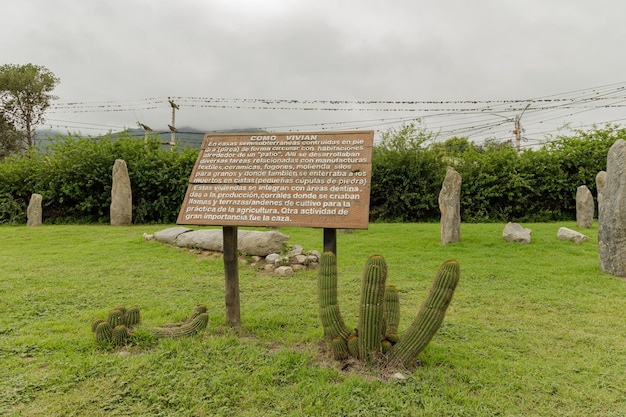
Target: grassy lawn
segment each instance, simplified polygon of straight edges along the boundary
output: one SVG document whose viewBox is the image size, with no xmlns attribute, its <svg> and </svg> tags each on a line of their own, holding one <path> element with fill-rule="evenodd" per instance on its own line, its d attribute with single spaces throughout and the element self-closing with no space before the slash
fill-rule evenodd
<svg viewBox="0 0 626 417">
<path fill-rule="evenodd" d="M 597 251 L 597 228 L 579 230 L 591 238 L 582 245 L 557 240 L 556 233 L 560 225 L 578 230 L 574 222 L 523 225 L 533 229 L 531 245 L 505 243 L 501 236 L 504 224 L 463 224 L 461 244 L 439 245 L 439 224 L 374 224 L 350 234 L 338 233 L 339 299 L 344 318 L 349 326 L 356 326 L 361 270 L 370 254 L 381 253 L 389 265 L 389 283 L 401 289 L 401 330 L 408 327 L 426 294 L 437 268 L 448 258 L 460 261 L 462 277 L 441 329 L 421 356 L 421 365 L 412 371 L 400 370 L 406 378 L 401 380 L 388 377 L 398 370 L 344 369 L 326 353 L 316 307 L 316 271 L 301 271 L 291 277 L 278 277 L 241 265 L 240 276 L 242 330 L 240 334 L 225 326 L 223 261 L 142 239 L 143 232 L 152 233 L 168 226 L 80 226 L 0 226 L 0 362 L 0 416 L 496 416 L 626 416 L 626 281 L 600 272 Z M 203 333 L 186 339 L 140 340 L 120 350 L 105 350 L 94 342 L 89 324 L 117 305 L 140 305 L 143 323 L 155 325 L 182 320 L 199 303 L 208 304 L 209 326 Z M 307 250 L 322 250 L 322 230 L 284 227 L 281 231 Z"/>
</svg>

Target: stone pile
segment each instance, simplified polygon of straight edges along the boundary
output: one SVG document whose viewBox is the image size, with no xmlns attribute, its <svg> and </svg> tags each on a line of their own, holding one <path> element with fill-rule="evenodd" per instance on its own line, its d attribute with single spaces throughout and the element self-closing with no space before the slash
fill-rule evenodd
<svg viewBox="0 0 626 417">
<path fill-rule="evenodd" d="M 314 269 L 318 267 L 321 255 L 317 250 L 305 251 L 301 245 L 286 245 L 290 237 L 277 231 L 260 231 L 238 230 L 238 239 L 237 245 L 240 255 L 239 259 L 240 263 L 260 268 L 264 271 L 281 276 L 288 276 L 298 270 L 307 269 Z M 195 249 L 217 253 L 223 252 L 223 237 L 221 229 L 211 229 L 195 230 L 185 227 L 173 227 L 157 232 L 152 235 L 144 234 L 144 240 L 156 240 L 161 242 L 175 245 L 182 248 Z"/>
</svg>

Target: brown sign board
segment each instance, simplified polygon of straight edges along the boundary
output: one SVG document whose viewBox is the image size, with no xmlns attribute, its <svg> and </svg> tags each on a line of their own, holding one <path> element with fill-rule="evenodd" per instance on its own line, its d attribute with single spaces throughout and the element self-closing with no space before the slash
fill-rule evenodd
<svg viewBox="0 0 626 417">
<path fill-rule="evenodd" d="M 177 224 L 196 225 L 246 226 L 294 226 L 328 228 L 347 228 L 364 229 L 368 227 L 371 171 L 371 159 L 374 131 L 347 131 L 343 132 L 206 134 L 177 220 Z"/>
</svg>

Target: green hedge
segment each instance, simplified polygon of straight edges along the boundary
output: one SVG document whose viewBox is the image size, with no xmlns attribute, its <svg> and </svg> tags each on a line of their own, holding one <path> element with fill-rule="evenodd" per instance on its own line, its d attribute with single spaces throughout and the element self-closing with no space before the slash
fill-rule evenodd
<svg viewBox="0 0 626 417">
<path fill-rule="evenodd" d="M 152 137 L 146 142 L 122 134 L 117 137 L 89 138 L 71 136 L 58 136 L 44 152 L 32 152 L 26 156 L 6 158 L 0 165 L 0 223 L 20 223 L 26 221 L 26 208 L 32 193 L 40 193 L 43 197 L 44 223 L 109 223 L 109 209 L 111 201 L 111 175 L 115 159 L 122 159 L 126 161 L 132 186 L 134 223 L 174 223 L 183 200 L 190 174 L 198 154 L 198 150 L 188 149 L 173 152 L 161 147 L 158 137 Z"/>
<path fill-rule="evenodd" d="M 626 139 L 626 129 L 610 126 L 559 136 L 538 149 L 526 149 L 519 153 L 507 144 L 487 144 L 479 146 L 463 138 L 452 138 L 442 143 L 436 142 L 433 134 L 409 124 L 400 129 L 387 131 L 373 150 L 370 208 L 370 221 L 423 222 L 439 221 L 438 197 L 447 166 L 452 165 L 462 176 L 461 215 L 464 222 L 555 221 L 575 219 L 575 197 L 578 186 L 585 185 L 596 195 L 595 177 L 598 171 L 606 169 L 606 154 L 616 139 Z M 190 174 L 198 154 L 197 148 L 172 151 L 161 147 L 158 137 L 149 138 L 148 143 L 122 134 L 114 138 L 86 138 L 71 136 L 56 137 L 48 149 L 23 156 L 6 158 L 0 164 L 0 223 L 26 223 L 26 208 L 32 193 L 43 194 L 44 223 L 108 223 L 111 197 L 111 173 L 115 159 L 123 159 L 127 163 L 133 191 L 133 223 L 170 223 L 175 221 L 184 197 Z"/>
<path fill-rule="evenodd" d="M 387 132 L 374 150 L 370 221 L 393 221 L 420 222 L 439 221 L 438 197 L 445 174 L 446 166 L 453 166 L 462 176 L 461 203 L 461 218 L 465 222 L 549 221 L 574 220 L 576 215 L 575 195 L 579 185 L 585 185 L 596 195 L 595 177 L 599 171 L 606 169 L 606 154 L 616 139 L 626 139 L 626 129 L 610 126 L 559 136 L 538 149 L 525 149 L 519 153 L 508 144 L 487 144 L 478 146 L 463 138 L 453 138 L 442 143 L 432 142 L 433 136 L 410 125 L 399 130 Z"/>
</svg>

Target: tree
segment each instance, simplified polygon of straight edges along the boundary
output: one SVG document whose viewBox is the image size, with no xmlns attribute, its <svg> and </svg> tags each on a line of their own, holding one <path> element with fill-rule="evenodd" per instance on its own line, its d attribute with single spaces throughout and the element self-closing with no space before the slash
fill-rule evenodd
<svg viewBox="0 0 626 417">
<path fill-rule="evenodd" d="M 16 130 L 14 125 L 9 121 L 7 119 L 1 111 L 0 114 L 0 160 L 12 154 L 19 152 L 21 143 L 21 133 Z"/>
<path fill-rule="evenodd" d="M 17 129 L 23 132 L 23 136 L 20 145 L 21 150 L 30 148 L 34 145 L 35 127 L 44 122 L 44 113 L 50 105 L 51 100 L 58 98 L 51 93 L 59 82 L 58 78 L 50 71 L 46 67 L 30 64 L 23 65 L 7 64 L 0 66 L 0 109 L 7 121 Z"/>
</svg>

